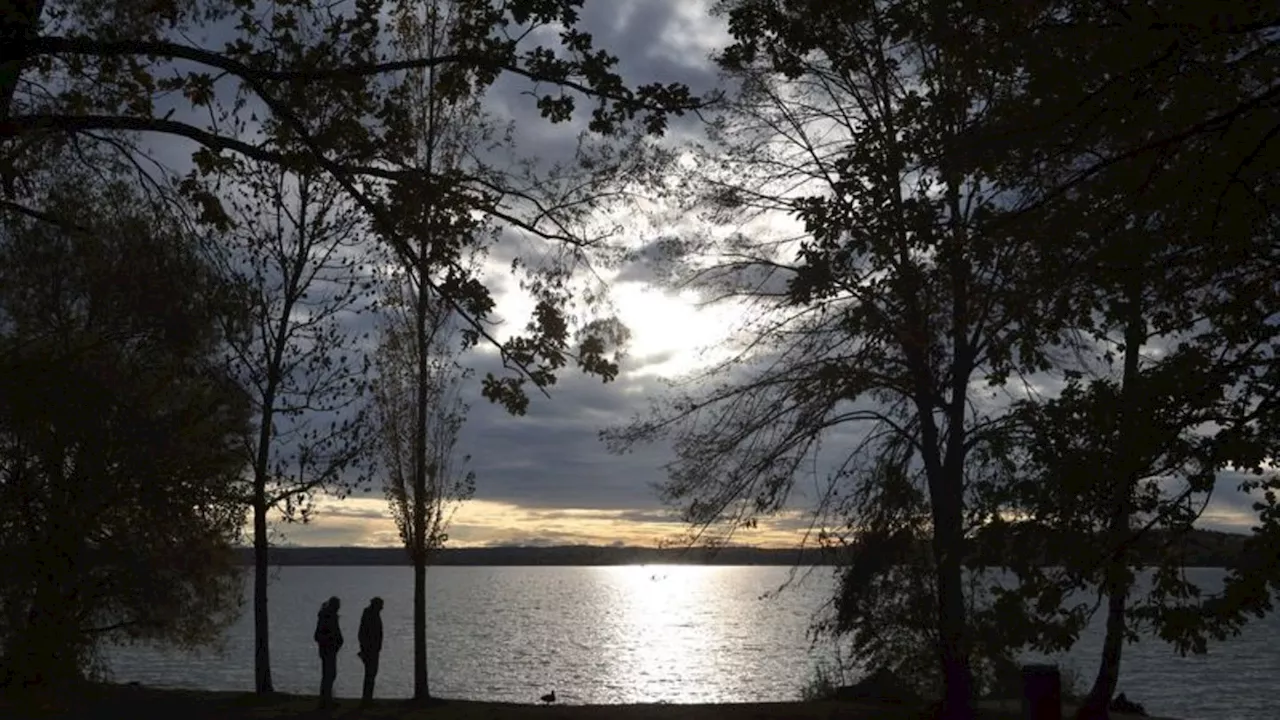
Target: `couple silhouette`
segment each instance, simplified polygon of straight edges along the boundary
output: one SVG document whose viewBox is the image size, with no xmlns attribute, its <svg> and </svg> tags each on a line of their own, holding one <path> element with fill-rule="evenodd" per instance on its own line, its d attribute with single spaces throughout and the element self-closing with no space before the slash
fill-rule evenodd
<svg viewBox="0 0 1280 720">
<path fill-rule="evenodd" d="M 332 693 L 337 671 L 337 655 L 344 642 L 340 626 L 338 613 L 341 605 L 340 599 L 335 596 L 322 604 L 318 615 L 314 638 L 319 650 L 322 674 L 320 696 L 320 705 L 322 709 L 330 707 L 333 701 Z M 383 638 L 383 627 L 380 613 L 383 607 L 383 599 L 375 596 L 363 612 L 358 632 L 359 656 L 364 665 L 364 679 L 361 705 L 368 705 L 372 701 Z"/>
</svg>

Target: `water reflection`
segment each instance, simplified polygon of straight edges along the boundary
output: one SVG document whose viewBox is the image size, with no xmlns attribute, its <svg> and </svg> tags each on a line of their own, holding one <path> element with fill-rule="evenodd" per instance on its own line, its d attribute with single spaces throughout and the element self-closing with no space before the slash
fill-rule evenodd
<svg viewBox="0 0 1280 720">
<path fill-rule="evenodd" d="M 761 619 L 758 587 L 730 582 L 733 568 L 666 565 L 597 568 L 602 584 L 615 589 L 609 621 L 608 643 L 613 652 L 609 653 L 606 684 L 625 702 L 708 702 L 727 701 L 742 697 L 741 677 L 750 674 L 743 665 L 757 665 L 762 648 L 753 642 L 749 628 Z"/>
<path fill-rule="evenodd" d="M 789 569 L 773 567 L 649 566 L 645 567 L 435 568 L 428 574 L 428 648 L 433 693 L 445 697 L 536 703 L 539 696 L 554 689 L 561 704 L 641 702 L 778 701 L 793 699 L 826 650 L 810 648 L 805 633 L 812 613 L 831 597 L 831 574 L 822 570 L 774 599 L 759 598 L 787 580 Z M 1126 648 L 1121 690 L 1144 704 L 1153 715 L 1213 720 L 1275 718 L 1271 685 L 1280 672 L 1280 655 L 1273 640 L 1280 631 L 1280 613 L 1248 625 L 1240 637 L 1214 644 L 1208 657 L 1179 659 L 1167 645 L 1149 638 Z M 319 601 L 336 593 L 351 606 L 375 594 L 386 598 L 384 649 L 378 691 L 386 697 L 408 697 L 412 691 L 412 576 L 410 568 L 289 568 L 279 571 L 271 590 L 273 673 L 278 691 L 315 694 L 318 683 L 318 662 L 311 636 Z M 247 611 L 229 631 L 225 652 L 161 652 L 145 646 L 112 649 L 105 658 L 119 680 L 182 687 L 247 691 L 253 684 L 252 614 Z M 1087 674 L 1095 670 L 1102 631 L 1099 617 L 1074 651 L 1058 660 Z M 354 650 L 339 656 L 338 697 L 358 697 L 360 673 Z M 1196 570 L 1197 583 L 1212 590 L 1222 571 Z M 359 614 L 344 617 L 344 631 L 353 639 Z"/>
</svg>

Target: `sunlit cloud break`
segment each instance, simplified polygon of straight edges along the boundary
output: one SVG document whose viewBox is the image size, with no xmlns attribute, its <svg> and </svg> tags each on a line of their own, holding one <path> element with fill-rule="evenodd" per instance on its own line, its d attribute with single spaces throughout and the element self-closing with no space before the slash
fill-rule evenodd
<svg viewBox="0 0 1280 720">
<path fill-rule="evenodd" d="M 605 546 L 656 547 L 666 542 L 682 542 L 689 527 L 666 510 L 622 508 L 534 508 L 499 501 L 475 500 L 458 507 L 449 529 L 448 547 L 587 545 Z M 316 516 L 307 524 L 291 524 L 278 527 L 280 544 L 288 546 L 398 547 L 402 542 L 385 500 L 368 497 L 339 500 L 325 498 L 318 501 Z M 808 529 L 808 521 L 802 512 L 789 512 L 759 523 L 757 528 L 734 533 L 733 544 L 761 547 L 796 547 L 802 542 Z"/>
</svg>

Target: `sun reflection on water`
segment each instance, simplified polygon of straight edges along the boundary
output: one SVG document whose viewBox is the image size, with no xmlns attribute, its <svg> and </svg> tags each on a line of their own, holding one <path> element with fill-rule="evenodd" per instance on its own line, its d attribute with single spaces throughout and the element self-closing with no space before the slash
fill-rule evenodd
<svg viewBox="0 0 1280 720">
<path fill-rule="evenodd" d="M 441 567 L 430 570 L 428 584 L 428 646 L 433 694 L 448 698 L 530 703 L 553 688 L 564 705 L 643 702 L 766 702 L 793 699 L 827 651 L 809 646 L 804 629 L 834 589 L 832 573 L 822 571 L 771 599 L 759 599 L 788 579 L 790 569 L 775 567 L 650 566 L 644 567 Z M 342 619 L 350 644 L 358 622 L 359 599 L 375 595 L 386 598 L 384 654 L 377 684 L 380 697 L 408 698 L 412 691 L 412 573 L 408 567 L 287 567 L 272 575 L 272 662 L 277 691 L 314 695 L 319 667 L 312 637 L 316 607 L 322 598 L 338 594 L 353 611 Z M 1273 639 L 1280 634 L 1280 616 L 1273 614 L 1252 624 L 1238 637 L 1213 645 L 1209 656 L 1180 658 L 1166 645 L 1149 639 L 1127 646 L 1123 690 L 1159 716 L 1222 720 L 1275 718 L 1274 678 L 1280 676 L 1280 657 Z M 228 631 L 225 652 L 160 652 L 144 645 L 109 649 L 104 659 L 116 679 L 159 686 L 241 691 L 253 685 L 253 615 L 246 612 Z M 1083 672 L 1094 666 L 1102 640 L 1101 616 L 1083 635 L 1079 647 L 1058 661 Z M 361 677 L 353 650 L 343 650 L 335 693 L 342 698 L 359 698 Z M 1221 581 L 1221 569 L 1189 570 L 1195 582 L 1211 590 Z"/>
<path fill-rule="evenodd" d="M 615 651 L 608 654 L 608 684 L 631 696 L 625 702 L 700 702 L 717 700 L 726 668 L 719 667 L 720 646 L 734 641 L 733 630 L 741 619 L 728 612 L 720 596 L 724 589 L 721 569 L 686 565 L 645 565 L 598 568 L 599 573 L 611 575 L 607 584 L 615 590 L 609 615 L 611 644 Z"/>
</svg>

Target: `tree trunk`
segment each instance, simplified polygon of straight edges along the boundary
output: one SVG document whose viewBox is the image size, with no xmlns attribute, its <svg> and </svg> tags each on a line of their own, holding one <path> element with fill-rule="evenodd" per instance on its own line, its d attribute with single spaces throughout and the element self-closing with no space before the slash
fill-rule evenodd
<svg viewBox="0 0 1280 720">
<path fill-rule="evenodd" d="M 18 688 L 39 692 L 55 693 L 67 690 L 70 684 L 80 679 L 79 653 L 82 641 L 74 620 L 74 609 L 68 606 L 68 596 L 64 587 L 71 574 L 71 564 L 63 552 L 46 547 L 42 561 L 38 561 L 38 567 L 43 567 L 36 580 L 36 585 L 26 619 L 26 627 L 20 630 L 6 659 L 13 674 L 11 681 Z"/>
<path fill-rule="evenodd" d="M 282 354 L 283 338 L 279 338 L 269 372 L 268 385 L 263 397 L 263 407 L 254 467 L 253 503 L 254 521 L 254 598 L 253 602 L 255 647 L 254 663 L 255 671 L 255 689 L 257 694 L 266 694 L 274 692 L 270 668 L 270 655 L 268 601 L 268 575 L 269 547 L 267 531 L 267 516 L 269 508 L 266 483 L 270 458 L 275 387 L 278 381 L 277 372 Z"/>
<path fill-rule="evenodd" d="M 261 475 L 255 482 L 254 513 L 254 554 L 255 566 L 254 587 L 255 689 L 258 694 L 268 694 L 274 692 L 271 674 L 270 663 L 268 602 L 268 586 L 269 548 L 267 534 L 267 509 L 265 501 L 265 484 Z"/>
<path fill-rule="evenodd" d="M 427 404 L 429 399 L 428 334 L 427 330 L 429 296 L 425 280 L 428 272 L 426 247 L 421 247 L 419 253 L 418 269 L 419 279 L 416 306 L 416 346 L 417 380 L 415 409 L 413 527 L 414 591 L 414 700 L 424 701 L 430 698 L 426 648 L 425 577 L 427 553 L 426 515 L 427 493 Z"/>
<path fill-rule="evenodd" d="M 936 562 L 936 587 L 938 595 L 938 630 L 940 642 L 940 659 L 943 671 L 945 690 L 940 717 L 949 720 L 968 720 L 974 716 L 973 697 L 973 682 L 966 639 L 966 619 L 963 579 L 963 533 L 961 508 L 952 501 L 952 493 L 944 492 L 947 497 L 940 506 L 935 498 L 935 529 L 933 546 Z"/>
<path fill-rule="evenodd" d="M 1117 473 L 1111 496 L 1111 511 L 1108 527 L 1110 555 L 1105 572 L 1104 590 L 1108 598 L 1106 628 L 1100 665 L 1092 687 L 1080 709 L 1077 717 L 1106 720 L 1109 716 L 1109 704 L 1118 684 L 1126 626 L 1125 617 L 1127 598 L 1131 584 L 1128 569 L 1130 521 L 1130 498 L 1134 481 L 1133 472 L 1127 468 L 1141 467 L 1143 460 L 1130 456 L 1135 451 L 1134 442 L 1139 436 L 1137 399 L 1139 378 L 1140 348 L 1146 334 L 1141 295 L 1143 286 L 1140 272 L 1131 270 L 1128 278 L 1124 361 L 1121 396 L 1121 418 L 1117 430 L 1116 448 L 1110 454 Z"/>
<path fill-rule="evenodd" d="M 1090 691 L 1081 707 L 1077 717 L 1102 720 L 1109 718 L 1109 707 L 1111 698 L 1115 691 L 1118 681 L 1123 645 L 1125 625 L 1124 615 L 1126 606 L 1127 584 L 1110 582 L 1108 586 L 1108 612 L 1101 660 L 1097 676 Z"/>
<path fill-rule="evenodd" d="M 960 439 L 949 438 L 945 463 L 938 450 L 939 432 L 930 413 L 931 407 L 923 397 L 917 404 L 921 408 L 923 456 L 928 483 L 934 528 L 932 546 L 935 562 L 935 587 L 937 595 L 937 630 L 939 638 L 939 656 L 945 687 L 939 717 L 948 720 L 970 720 L 974 715 L 972 670 L 969 663 L 963 577 L 963 456 L 958 450 Z"/>
<path fill-rule="evenodd" d="M 965 527 L 966 397 L 975 359 L 969 344 L 969 278 L 971 270 L 965 254 L 968 230 L 960 221 L 965 215 L 960 196 L 961 184 L 944 155 L 940 168 L 945 179 L 946 197 L 950 212 L 949 242 L 943 246 L 951 284 L 951 314 L 948 332 L 952 346 L 950 400 L 945 406 L 947 429 L 944 450 L 939 443 L 939 433 L 932 416 L 933 408 L 925 402 L 930 385 L 921 383 L 918 389 L 922 394 L 917 406 L 930 416 L 925 423 L 927 447 L 942 449 L 942 454 L 928 453 L 933 459 L 929 478 L 934 530 L 933 545 L 936 567 L 936 583 L 940 656 L 945 688 L 940 717 L 949 720 L 969 720 L 975 716 L 975 691 L 970 656 L 969 620 L 966 608 L 964 577 Z M 916 362 L 920 368 L 928 368 L 927 348 L 921 347 Z M 918 325 L 925 328 L 928 322 L 921 320 Z"/>
<path fill-rule="evenodd" d="M 430 699 L 425 628 L 426 624 L 426 586 L 425 581 L 426 573 L 425 554 L 418 554 L 415 559 L 414 576 L 414 700 L 423 701 Z"/>
<path fill-rule="evenodd" d="M 428 325 L 432 308 L 428 279 L 431 273 L 430 252 L 433 247 L 433 237 L 429 234 L 419 240 L 415 269 L 417 277 L 416 318 L 416 348 L 417 378 L 415 412 L 413 536 L 414 557 L 414 698 L 418 701 L 430 700 L 426 637 L 426 589 L 425 578 L 428 553 L 427 540 L 427 476 L 428 452 L 427 448 L 429 385 L 431 381 L 428 362 L 431 336 Z M 433 64 L 428 70 L 429 85 L 427 101 L 428 119 L 424 137 L 419 140 L 425 142 L 425 170 L 434 183 L 435 145 L 439 137 L 436 119 L 437 104 L 435 96 L 436 68 Z M 430 27 L 428 56 L 434 56 L 436 12 L 433 4 L 426 12 Z M 436 203 L 438 196 L 433 188 L 426 213 L 433 233 L 438 210 Z"/>
</svg>

